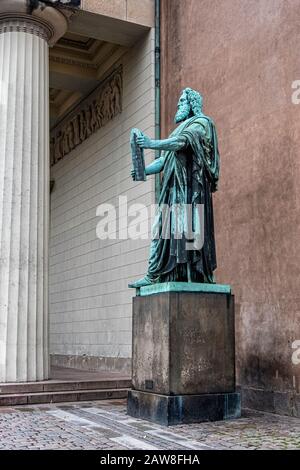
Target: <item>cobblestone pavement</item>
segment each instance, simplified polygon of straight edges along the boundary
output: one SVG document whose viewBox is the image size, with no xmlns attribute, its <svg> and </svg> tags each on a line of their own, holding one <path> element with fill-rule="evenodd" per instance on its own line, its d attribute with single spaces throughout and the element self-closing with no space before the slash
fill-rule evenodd
<svg viewBox="0 0 300 470">
<path fill-rule="evenodd" d="M 141 420 L 131 418 L 126 415 L 126 402 L 122 400 L 110 400 L 68 404 L 25 406 L 6 408 L 0 408 L 0 449 L 96 449 L 100 450 L 125 449 L 161 450 L 242 449 L 300 449 L 300 419 L 275 415 L 250 411 L 245 412 L 241 419 L 221 422 L 174 426 L 167 428 Z"/>
</svg>

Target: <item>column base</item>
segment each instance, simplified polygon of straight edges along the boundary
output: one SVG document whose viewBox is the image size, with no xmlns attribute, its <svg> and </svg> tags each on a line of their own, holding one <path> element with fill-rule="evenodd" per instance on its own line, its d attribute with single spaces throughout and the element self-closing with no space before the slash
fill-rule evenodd
<svg viewBox="0 0 300 470">
<path fill-rule="evenodd" d="M 128 415 L 147 420 L 166 426 L 180 424 L 196 423 L 208 421 L 215 421 L 231 419 L 238 419 L 241 415 L 241 400 L 240 393 L 227 393 L 188 395 L 164 395 L 148 392 L 144 392 L 136 390 L 131 390 L 128 395 L 127 410 Z"/>
</svg>

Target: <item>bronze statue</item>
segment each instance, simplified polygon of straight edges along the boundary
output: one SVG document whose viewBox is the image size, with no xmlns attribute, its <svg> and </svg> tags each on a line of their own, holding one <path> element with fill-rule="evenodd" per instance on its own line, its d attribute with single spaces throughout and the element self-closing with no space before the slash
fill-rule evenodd
<svg viewBox="0 0 300 470">
<path fill-rule="evenodd" d="M 211 283 L 215 283 L 213 273 L 217 266 L 214 231 L 213 208 L 212 193 L 216 191 L 219 175 L 219 156 L 216 129 L 213 120 L 202 112 L 203 97 L 197 91 L 187 88 L 182 91 L 178 104 L 178 109 L 175 116 L 175 121 L 178 125 L 168 138 L 164 140 L 152 140 L 142 132 L 137 139 L 137 144 L 144 149 L 151 149 L 163 151 L 162 155 L 145 169 L 146 175 L 163 172 L 160 195 L 158 203 L 158 212 L 153 225 L 153 231 L 154 235 L 151 242 L 148 270 L 145 277 L 129 285 L 129 287 L 137 288 L 159 282 L 180 281 Z M 186 224 L 191 224 L 194 232 L 201 236 L 203 240 L 202 246 L 194 249 L 187 249 L 188 238 Z M 169 221 L 169 237 L 162 236 L 164 223 L 163 212 L 164 206 L 171 209 Z M 198 206 L 203 207 L 203 224 L 199 224 Z M 135 173 L 132 169 L 131 175 L 135 180 Z M 191 207 L 190 211 L 186 211 L 185 207 Z M 171 211 L 175 206 L 178 211 Z M 185 219 L 188 212 L 189 220 Z"/>
</svg>

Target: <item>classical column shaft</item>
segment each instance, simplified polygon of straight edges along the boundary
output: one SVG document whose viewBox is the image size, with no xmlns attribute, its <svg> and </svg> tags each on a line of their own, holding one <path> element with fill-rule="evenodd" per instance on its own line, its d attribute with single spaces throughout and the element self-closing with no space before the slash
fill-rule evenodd
<svg viewBox="0 0 300 470">
<path fill-rule="evenodd" d="M 15 28 L 16 21 L 12 20 L 2 26 L 0 37 L 0 382 L 29 381 L 48 379 L 48 261 L 49 175 L 49 96 L 48 45 L 42 29 L 35 26 L 35 31 L 25 32 L 26 27 Z"/>
</svg>

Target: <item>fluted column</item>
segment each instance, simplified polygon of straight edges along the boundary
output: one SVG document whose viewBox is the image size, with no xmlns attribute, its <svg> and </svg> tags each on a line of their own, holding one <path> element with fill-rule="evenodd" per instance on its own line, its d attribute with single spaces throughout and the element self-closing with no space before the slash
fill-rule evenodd
<svg viewBox="0 0 300 470">
<path fill-rule="evenodd" d="M 42 380 L 48 378 L 48 264 L 49 198 L 49 77 L 48 42 L 53 36 L 54 26 L 43 18 L 32 17 L 26 13 L 18 14 L 1 12 L 0 17 L 0 382 L 31 381 Z"/>
</svg>

